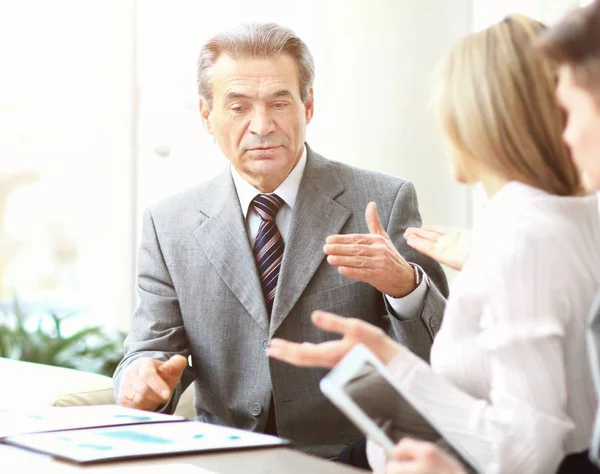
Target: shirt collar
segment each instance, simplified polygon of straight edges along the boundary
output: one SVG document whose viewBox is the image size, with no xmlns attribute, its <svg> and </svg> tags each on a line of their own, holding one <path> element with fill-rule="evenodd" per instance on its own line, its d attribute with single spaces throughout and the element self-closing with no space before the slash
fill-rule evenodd
<svg viewBox="0 0 600 474">
<path fill-rule="evenodd" d="M 300 184 L 305 168 L 307 156 L 306 146 L 304 146 L 301 158 L 293 169 L 286 178 L 273 193 L 278 195 L 292 210 L 295 204 Z M 242 178 L 242 177 L 231 164 L 231 172 L 244 218 L 246 218 L 250 204 L 255 197 L 261 192 Z"/>
</svg>

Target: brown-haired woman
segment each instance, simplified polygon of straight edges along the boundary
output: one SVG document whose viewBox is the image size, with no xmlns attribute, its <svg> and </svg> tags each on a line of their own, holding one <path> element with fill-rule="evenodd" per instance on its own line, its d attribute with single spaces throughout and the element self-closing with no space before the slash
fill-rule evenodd
<svg viewBox="0 0 600 474">
<path fill-rule="evenodd" d="M 542 35 L 539 48 L 543 54 L 559 67 L 559 85 L 557 91 L 558 98 L 568 115 L 567 125 L 563 135 L 572 152 L 574 161 L 584 172 L 586 184 L 596 192 L 600 192 L 600 0 L 596 0 L 586 7 L 574 10 L 561 21 Z M 589 332 L 590 355 L 597 387 L 600 387 L 600 297 L 592 309 Z M 600 468 L 600 410 L 597 415 L 590 448 L 590 459 Z"/>
</svg>

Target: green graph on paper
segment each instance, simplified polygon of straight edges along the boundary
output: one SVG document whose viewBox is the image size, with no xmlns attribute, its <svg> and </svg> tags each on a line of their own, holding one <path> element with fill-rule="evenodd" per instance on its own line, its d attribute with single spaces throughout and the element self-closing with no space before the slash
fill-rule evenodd
<svg viewBox="0 0 600 474">
<path fill-rule="evenodd" d="M 129 441 L 137 443 L 150 444 L 172 444 L 173 441 L 169 439 L 147 434 L 141 433 L 131 430 L 127 430 L 123 431 L 114 431 L 100 434 L 101 436 L 116 440 Z"/>
</svg>

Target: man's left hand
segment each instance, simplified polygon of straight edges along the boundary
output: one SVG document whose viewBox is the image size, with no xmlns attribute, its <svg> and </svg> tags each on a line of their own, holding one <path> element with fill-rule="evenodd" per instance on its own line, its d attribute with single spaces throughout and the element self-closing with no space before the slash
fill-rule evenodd
<svg viewBox="0 0 600 474">
<path fill-rule="evenodd" d="M 371 202 L 367 206 L 365 216 L 370 234 L 346 234 L 328 236 L 324 249 L 328 263 L 338 267 L 339 273 L 347 277 L 370 284 L 382 293 L 395 298 L 401 298 L 413 291 L 415 287 L 415 275 L 413 269 L 400 254 L 380 222 L 377 212 L 375 203 Z"/>
</svg>

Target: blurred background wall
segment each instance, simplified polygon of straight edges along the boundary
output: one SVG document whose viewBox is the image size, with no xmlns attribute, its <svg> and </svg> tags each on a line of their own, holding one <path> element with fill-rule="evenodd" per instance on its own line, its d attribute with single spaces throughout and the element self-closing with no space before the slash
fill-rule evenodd
<svg viewBox="0 0 600 474">
<path fill-rule="evenodd" d="M 550 23 L 580 2 L 572 0 L 409 0 L 237 0 L 0 0 L 0 305 L 8 306 L 14 293 L 38 310 L 77 311 L 93 322 L 127 330 L 135 303 L 135 270 L 141 215 L 145 208 L 158 199 L 213 176 L 227 163 L 200 125 L 195 84 L 196 57 L 203 42 L 215 32 L 241 21 L 276 21 L 293 29 L 306 41 L 316 60 L 315 117 L 307 132 L 311 147 L 331 159 L 411 179 L 416 185 L 424 222 L 470 227 L 483 200 L 476 192 L 451 181 L 438 131 L 428 106 L 436 65 L 451 43 L 466 33 L 485 27 L 512 12 L 520 12 Z"/>
</svg>

